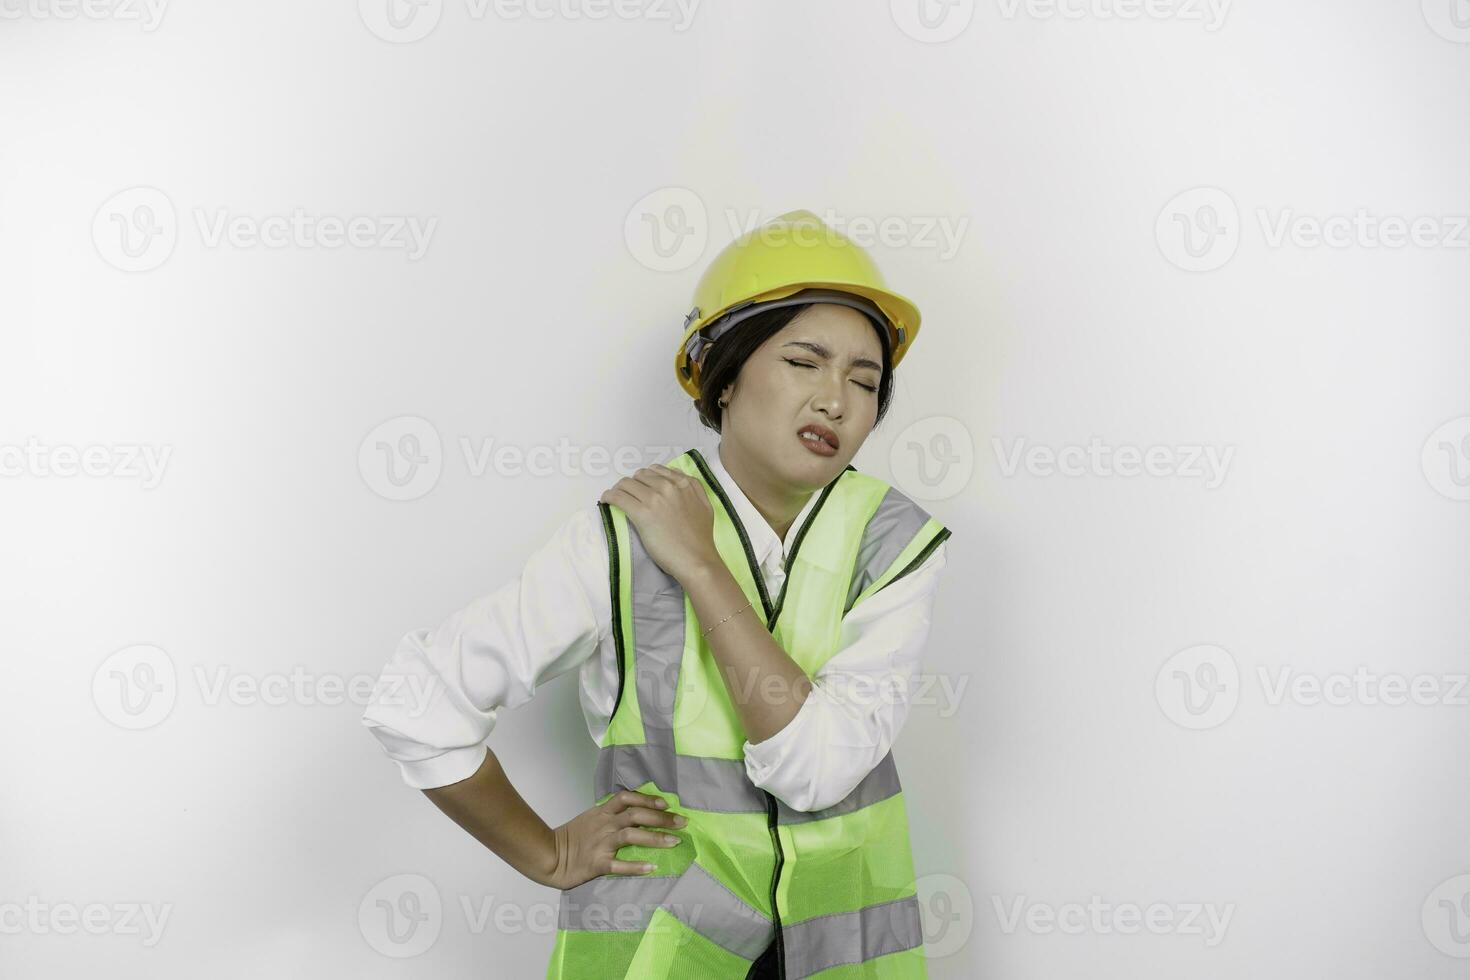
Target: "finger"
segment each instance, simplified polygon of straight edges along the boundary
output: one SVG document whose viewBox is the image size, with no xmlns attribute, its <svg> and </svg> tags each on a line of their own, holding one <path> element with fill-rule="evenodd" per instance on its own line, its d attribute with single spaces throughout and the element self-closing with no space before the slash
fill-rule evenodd
<svg viewBox="0 0 1470 980">
<path fill-rule="evenodd" d="M 638 471 L 637 475 L 643 478 L 642 482 L 655 489 L 687 490 L 695 485 L 695 481 L 693 477 L 660 464 L 654 464 L 649 467 Z"/>
<path fill-rule="evenodd" d="M 634 508 L 643 504 L 648 496 L 653 492 L 651 488 L 643 487 L 641 496 L 627 487 L 629 480 L 625 479 L 604 491 L 601 500 L 605 502 L 618 504 L 625 510 L 629 509 L 627 504 L 632 504 Z"/>
<path fill-rule="evenodd" d="M 654 464 L 653 468 L 661 475 L 665 477 L 680 489 L 688 489 L 697 486 L 695 478 L 686 473 L 672 469 L 661 464 Z"/>
<path fill-rule="evenodd" d="M 617 815 L 620 826 L 626 826 L 641 825 L 651 827 L 666 827 L 675 828 L 684 826 L 687 821 L 681 815 L 634 806 L 625 809 Z"/>
<path fill-rule="evenodd" d="M 630 493 L 642 500 L 650 499 L 664 489 L 670 486 L 670 482 L 660 476 L 654 471 L 644 467 L 620 482 L 631 485 Z"/>
<path fill-rule="evenodd" d="M 656 870 L 656 864 L 644 862 L 632 862 L 614 859 L 608 862 L 608 869 L 605 873 L 624 875 L 639 875 L 648 873 Z"/>
<path fill-rule="evenodd" d="M 662 808 L 667 807 L 667 801 L 660 797 L 625 789 L 617 792 L 607 801 L 608 812 L 617 813 L 630 806 L 640 806 Z"/>
<path fill-rule="evenodd" d="M 664 832 L 650 830 L 634 826 L 624 828 L 618 832 L 617 837 L 620 846 L 630 844 L 651 847 L 661 847 L 665 848 L 677 846 L 681 840 L 678 836 Z"/>
</svg>

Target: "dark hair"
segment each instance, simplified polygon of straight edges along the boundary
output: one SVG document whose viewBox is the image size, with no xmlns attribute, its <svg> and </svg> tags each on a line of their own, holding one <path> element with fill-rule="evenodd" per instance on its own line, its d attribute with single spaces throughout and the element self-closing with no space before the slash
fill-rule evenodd
<svg viewBox="0 0 1470 980">
<path fill-rule="evenodd" d="M 723 409 L 719 405 L 721 391 L 734 381 L 746 361 L 764 342 L 784 328 L 812 303 L 764 310 L 737 325 L 708 347 L 701 370 L 700 395 L 695 404 L 702 424 L 718 433 L 721 429 Z M 888 332 L 869 321 L 880 340 L 882 370 L 877 393 L 878 407 L 874 427 L 880 423 L 886 414 L 891 400 L 893 370 L 890 338 Z"/>
</svg>

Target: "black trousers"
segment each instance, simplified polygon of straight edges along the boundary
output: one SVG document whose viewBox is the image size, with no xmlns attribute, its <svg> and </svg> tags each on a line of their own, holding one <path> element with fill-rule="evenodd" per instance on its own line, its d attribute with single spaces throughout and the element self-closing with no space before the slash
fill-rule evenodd
<svg viewBox="0 0 1470 980">
<path fill-rule="evenodd" d="M 778 976 L 776 946 L 774 940 L 753 964 L 745 980 L 777 980 Z"/>
</svg>

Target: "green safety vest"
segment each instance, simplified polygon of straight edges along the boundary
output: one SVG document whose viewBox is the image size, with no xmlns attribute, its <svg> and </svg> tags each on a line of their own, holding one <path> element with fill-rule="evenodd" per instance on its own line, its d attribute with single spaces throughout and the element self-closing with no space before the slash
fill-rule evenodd
<svg viewBox="0 0 1470 980">
<path fill-rule="evenodd" d="M 905 806 L 891 751 L 841 802 L 817 812 L 796 811 L 749 781 L 743 759 L 744 731 L 687 595 L 649 556 L 623 509 L 600 504 L 609 549 L 613 628 L 620 687 L 594 775 L 594 797 L 600 804 L 621 788 L 663 797 L 688 820 L 677 848 L 623 846 L 617 857 L 657 865 L 650 875 L 602 875 L 560 893 L 559 922 L 547 980 L 741 980 L 773 941 L 783 978 L 906 980 L 927 977 Z M 703 482 L 714 513 L 714 540 L 720 555 L 783 650 L 811 677 L 837 650 L 846 612 L 921 564 L 951 533 L 900 491 L 850 465 L 823 489 L 792 542 L 780 595 L 770 596 L 734 507 L 697 448 L 666 464 Z"/>
</svg>

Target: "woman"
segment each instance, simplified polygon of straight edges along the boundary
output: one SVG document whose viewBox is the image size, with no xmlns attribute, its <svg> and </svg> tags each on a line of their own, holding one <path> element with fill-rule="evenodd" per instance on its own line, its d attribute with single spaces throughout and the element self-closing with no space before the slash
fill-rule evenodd
<svg viewBox="0 0 1470 980">
<path fill-rule="evenodd" d="M 450 817 L 523 874 L 562 893 L 549 978 L 925 977 L 906 812 L 890 747 L 902 724 L 950 532 L 905 495 L 849 463 L 890 402 L 892 371 L 917 335 L 919 312 L 885 285 L 868 255 L 807 211 L 783 215 L 726 246 L 702 276 L 675 360 L 676 376 L 721 442 L 709 459 L 696 448 L 620 480 L 565 524 L 512 583 L 456 614 L 438 629 L 405 635 L 363 718 L 404 774 Z M 525 703 L 539 683 L 580 664 L 583 711 L 599 751 L 593 807 L 553 830 L 523 802 L 484 743 L 500 707 Z M 420 705 L 395 704 L 398 690 L 431 691 Z"/>
</svg>

